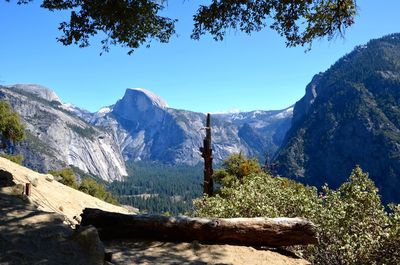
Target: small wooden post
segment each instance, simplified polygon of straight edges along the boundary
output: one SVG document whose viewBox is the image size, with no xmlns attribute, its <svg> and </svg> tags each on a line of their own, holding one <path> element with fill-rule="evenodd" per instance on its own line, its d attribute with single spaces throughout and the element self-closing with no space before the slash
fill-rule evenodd
<svg viewBox="0 0 400 265">
<path fill-rule="evenodd" d="M 25 195 L 30 196 L 31 196 L 31 183 L 26 183 L 25 188 Z"/>
<path fill-rule="evenodd" d="M 207 117 L 206 126 L 205 131 L 206 129 L 206 136 L 203 141 L 203 147 L 199 148 L 202 153 L 202 157 L 204 158 L 204 194 L 208 194 L 206 195 L 211 196 L 213 195 L 213 181 L 212 177 L 213 173 L 212 163 L 213 157 L 212 158 L 211 139 L 211 116 L 208 112 Z"/>
</svg>

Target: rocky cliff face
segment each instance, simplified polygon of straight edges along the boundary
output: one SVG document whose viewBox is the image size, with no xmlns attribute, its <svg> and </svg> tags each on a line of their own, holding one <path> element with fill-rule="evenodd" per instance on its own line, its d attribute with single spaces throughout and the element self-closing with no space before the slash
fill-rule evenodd
<svg viewBox="0 0 400 265">
<path fill-rule="evenodd" d="M 292 123 L 296 123 L 301 122 L 302 119 L 308 114 L 313 103 L 317 96 L 317 87 L 319 83 L 323 76 L 323 74 L 321 73 L 314 76 L 311 82 L 307 85 L 306 90 L 305 96 L 302 98 L 295 104 Z"/>
<path fill-rule="evenodd" d="M 292 125 L 276 157 L 278 164 L 278 173 L 288 176 L 297 178 L 309 184 L 320 186 L 325 183 L 335 187 L 344 181 L 355 166 L 359 165 L 368 172 L 379 188 L 383 197 L 387 201 L 400 201 L 400 194 L 396 191 L 400 184 L 400 34 L 395 34 L 371 41 L 366 45 L 358 47 L 352 52 L 342 58 L 324 73 L 317 75 L 306 89 L 306 95 L 295 105 Z"/>
<path fill-rule="evenodd" d="M 169 108 L 166 102 L 147 90 L 141 89 L 128 89 L 122 99 L 112 106 L 104 108 L 94 115 L 91 121 L 95 125 L 104 127 L 113 132 L 114 138 L 120 147 L 125 159 L 142 160 L 154 160 L 173 163 L 197 164 L 201 159 L 199 148 L 202 144 L 202 140 L 204 136 L 204 130 L 205 114 Z M 214 158 L 216 162 L 220 162 L 230 154 L 241 152 L 249 156 L 263 157 L 267 153 L 273 153 L 285 134 L 291 119 L 291 109 L 282 111 L 242 113 L 240 118 L 229 114 L 223 114 L 213 115 L 212 126 Z"/>
<path fill-rule="evenodd" d="M 58 97 L 51 91 L 39 86 L 19 85 L 8 87 L 0 87 L 0 98 L 11 103 L 14 110 L 19 113 L 27 127 L 27 138 L 18 148 L 17 152 L 21 152 L 25 158 L 25 165 L 31 168 L 44 172 L 50 170 L 72 165 L 84 171 L 98 176 L 106 180 L 121 180 L 123 176 L 127 175 L 124 162 L 119 149 L 110 134 L 90 125 L 67 110 Z"/>
</svg>

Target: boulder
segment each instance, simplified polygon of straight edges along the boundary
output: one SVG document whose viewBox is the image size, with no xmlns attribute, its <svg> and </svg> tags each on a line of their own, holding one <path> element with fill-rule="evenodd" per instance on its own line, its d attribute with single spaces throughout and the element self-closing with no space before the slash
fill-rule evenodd
<svg viewBox="0 0 400 265">
<path fill-rule="evenodd" d="M 46 180 L 50 182 L 53 182 L 54 180 L 54 176 L 50 174 L 46 174 L 45 177 Z"/>
<path fill-rule="evenodd" d="M 89 260 L 95 264 L 104 265 L 105 249 L 103 243 L 101 242 L 96 228 L 90 225 L 88 226 L 82 226 L 78 228 L 75 232 L 73 236 L 73 240 L 79 244 L 83 248 L 87 251 L 87 256 Z"/>
</svg>

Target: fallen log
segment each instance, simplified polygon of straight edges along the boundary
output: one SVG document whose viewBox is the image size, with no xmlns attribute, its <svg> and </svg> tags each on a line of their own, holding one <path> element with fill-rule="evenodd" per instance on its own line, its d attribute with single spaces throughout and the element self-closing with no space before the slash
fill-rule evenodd
<svg viewBox="0 0 400 265">
<path fill-rule="evenodd" d="M 151 239 L 164 241 L 183 242 L 191 242 L 195 240 L 201 243 L 214 244 L 224 244 L 254 246 L 268 246 L 273 247 L 298 245 L 317 244 L 315 224 L 301 218 L 239 218 L 219 219 L 193 218 L 181 216 L 177 217 L 171 217 L 156 215 L 127 215 L 118 213 L 106 212 L 98 209 L 86 208 L 81 215 L 82 219 L 81 226 L 92 225 L 97 228 L 101 239 Z"/>
</svg>

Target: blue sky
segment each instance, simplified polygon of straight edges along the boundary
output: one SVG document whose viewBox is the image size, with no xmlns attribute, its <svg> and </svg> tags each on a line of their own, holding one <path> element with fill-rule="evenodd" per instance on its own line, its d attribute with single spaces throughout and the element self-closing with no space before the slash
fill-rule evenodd
<svg viewBox="0 0 400 265">
<path fill-rule="evenodd" d="M 286 48 L 283 39 L 274 32 L 267 29 L 249 36 L 239 32 L 231 31 L 223 42 L 215 42 L 207 35 L 199 41 L 191 41 L 192 16 L 201 1 L 170 1 L 165 12 L 171 16 L 179 19 L 176 36 L 167 44 L 161 44 L 154 42 L 150 48 L 139 48 L 132 56 L 127 55 L 127 49 L 112 46 L 110 53 L 99 56 L 101 50 L 96 39 L 92 40 L 91 47 L 83 49 L 74 46 L 64 47 L 54 39 L 61 34 L 57 30 L 58 24 L 68 15 L 64 12 L 52 12 L 39 8 L 39 0 L 24 6 L 17 6 L 13 0 L 10 4 L 0 0 L 0 84 L 30 83 L 41 84 L 54 90 L 63 100 L 95 112 L 101 107 L 112 104 L 122 97 L 126 88 L 140 87 L 148 89 L 159 95 L 167 101 L 171 107 L 204 112 L 216 112 L 237 109 L 245 111 L 259 109 L 280 109 L 290 106 L 303 96 L 305 87 L 314 74 L 325 70 L 343 55 L 349 52 L 357 45 L 366 43 L 369 39 L 400 31 L 400 0 L 374 1 L 357 1 L 359 5 L 359 14 L 353 27 L 347 30 L 344 39 L 338 38 L 332 41 L 323 40 L 314 42 L 312 50 L 306 53 L 304 48 Z"/>
</svg>

